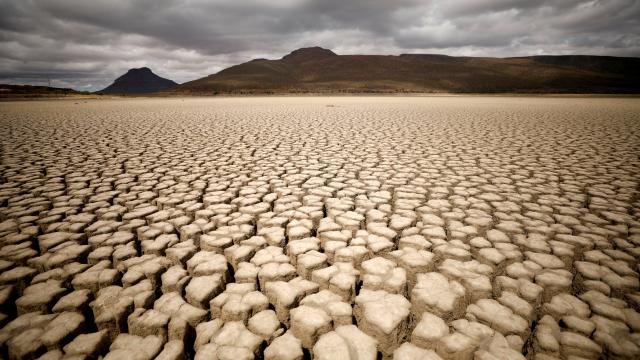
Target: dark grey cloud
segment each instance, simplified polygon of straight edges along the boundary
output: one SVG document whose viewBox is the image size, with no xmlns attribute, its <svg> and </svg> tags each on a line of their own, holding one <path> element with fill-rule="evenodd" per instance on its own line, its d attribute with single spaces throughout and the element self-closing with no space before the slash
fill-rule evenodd
<svg viewBox="0 0 640 360">
<path fill-rule="evenodd" d="M 131 67 L 148 66 L 160 75 L 182 82 L 208 75 L 231 65 L 259 57 L 278 58 L 299 47 L 317 45 L 329 48 L 340 54 L 367 53 L 391 54 L 424 52 L 477 56 L 516 56 L 540 54 L 592 54 L 640 57 L 640 0 L 394 0 L 90 0 L 0 0 L 0 82 L 43 84 L 51 77 L 54 85 L 86 90 L 100 89 Z"/>
</svg>

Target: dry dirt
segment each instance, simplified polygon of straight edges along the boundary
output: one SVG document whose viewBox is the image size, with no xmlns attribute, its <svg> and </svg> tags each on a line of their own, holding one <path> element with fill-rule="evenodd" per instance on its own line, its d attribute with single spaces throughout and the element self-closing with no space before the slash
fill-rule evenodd
<svg viewBox="0 0 640 360">
<path fill-rule="evenodd" d="M 640 357 L 640 266 L 640 99 L 607 98 L 457 97 L 327 97 L 215 98 L 10 102 L 0 104 L 0 358 L 213 359 L 488 359 L 636 359 Z"/>
</svg>

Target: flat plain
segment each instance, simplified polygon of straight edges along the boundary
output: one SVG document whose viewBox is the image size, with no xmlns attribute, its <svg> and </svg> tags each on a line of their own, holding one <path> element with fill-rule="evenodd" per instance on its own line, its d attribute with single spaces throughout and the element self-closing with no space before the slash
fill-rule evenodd
<svg viewBox="0 0 640 360">
<path fill-rule="evenodd" d="M 640 98 L 438 96 L 434 97 L 320 97 L 174 98 L 0 102 L 0 357 L 12 359 L 304 359 L 636 359 L 640 357 Z"/>
</svg>

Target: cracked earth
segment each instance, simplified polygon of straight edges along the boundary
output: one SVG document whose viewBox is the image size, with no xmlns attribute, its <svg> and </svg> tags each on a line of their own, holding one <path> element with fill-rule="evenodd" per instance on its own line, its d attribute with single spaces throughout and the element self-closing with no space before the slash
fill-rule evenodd
<svg viewBox="0 0 640 360">
<path fill-rule="evenodd" d="M 640 195 L 640 100 L 634 99 L 491 97 L 307 97 L 168 99 L 0 102 L 0 358 L 17 359 L 373 359 L 636 359 L 640 357 Z"/>
</svg>

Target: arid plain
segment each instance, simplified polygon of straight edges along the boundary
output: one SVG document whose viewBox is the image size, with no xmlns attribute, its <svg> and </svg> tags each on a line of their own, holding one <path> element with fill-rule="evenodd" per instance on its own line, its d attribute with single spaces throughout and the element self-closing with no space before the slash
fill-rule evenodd
<svg viewBox="0 0 640 360">
<path fill-rule="evenodd" d="M 434 97 L 332 97 L 174 98 L 0 102 L 0 357 L 12 359 L 262 359 L 601 359 L 636 359 L 640 357 L 640 98 L 438 96 Z"/>
</svg>

